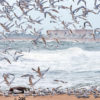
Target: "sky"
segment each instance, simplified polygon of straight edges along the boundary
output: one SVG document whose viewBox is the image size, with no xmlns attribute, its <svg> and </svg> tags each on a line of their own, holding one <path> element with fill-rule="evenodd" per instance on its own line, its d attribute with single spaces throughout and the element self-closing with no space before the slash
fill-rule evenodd
<svg viewBox="0 0 100 100">
<path fill-rule="evenodd" d="M 68 9 L 64 9 L 66 10 L 60 9 L 59 8 L 59 11 L 57 7 L 53 9 L 55 9 L 58 10 L 58 11 L 59 13 L 54 12 L 49 9 L 52 9 L 52 6 L 51 8 L 49 4 L 49 2 L 45 3 L 44 6 L 45 7 L 50 7 L 50 8 L 49 8 L 44 11 L 48 11 L 50 12 L 54 15 L 58 17 L 60 17 L 56 20 L 51 19 L 49 15 L 48 14 L 46 18 L 44 18 L 44 14 L 39 11 L 34 10 L 36 9 L 31 10 L 28 14 L 28 16 L 21 16 L 23 17 L 20 20 L 16 19 L 13 13 L 14 12 L 19 16 L 23 15 L 23 14 L 19 7 L 15 5 L 12 4 L 16 3 L 16 0 L 6 0 L 10 5 L 11 6 L 15 7 L 13 8 L 13 12 L 9 12 L 10 16 L 14 18 L 12 21 L 10 21 L 6 18 L 2 17 L 0 19 L 0 23 L 6 23 L 6 25 L 10 23 L 11 23 L 11 25 L 15 24 L 13 25 L 15 26 L 11 27 L 9 34 L 10 32 L 10 34 L 16 31 L 18 31 L 18 33 L 24 32 L 26 34 L 34 33 L 34 27 L 36 30 L 43 29 L 41 30 L 42 34 L 46 34 L 46 31 L 49 30 L 56 30 L 54 29 L 62 30 L 64 29 L 63 24 L 62 26 L 61 21 L 63 21 L 67 23 L 69 22 L 73 22 L 72 17 L 70 13 L 70 10 Z M 91 22 L 92 26 L 92 29 L 99 28 L 100 28 L 100 14 L 97 15 L 90 13 L 88 14 L 86 19 Z M 78 0 L 74 0 L 74 3 L 73 0 L 62 0 L 64 1 L 60 1 L 60 2 L 55 4 L 56 6 L 60 6 L 61 5 L 65 6 L 70 7 L 71 4 L 72 6 L 72 8 L 73 10 L 79 7 L 84 5 L 84 4 L 82 1 L 78 6 L 77 4 Z M 42 24 L 32 24 L 28 22 L 27 21 L 28 17 L 29 18 L 30 15 L 31 16 L 33 20 L 34 19 L 38 18 L 39 19 L 43 19 Z M 94 7 L 94 0 L 86 0 L 87 4 L 86 2 L 86 8 L 93 10 L 96 12 L 98 12 L 98 10 L 95 10 Z M 81 29 L 82 28 L 85 21 L 79 19 L 79 24 L 75 23 L 76 29 Z M 22 25 L 23 29 L 26 29 L 26 31 L 25 32 L 20 29 L 22 28 L 16 27 L 15 22 L 16 20 L 19 25 L 21 22 L 25 22 Z M 0 25 L 0 33 L 5 32 L 3 33 L 7 33 Z M 1 12 L 4 7 L 1 4 L 0 6 L 0 7 Z M 33 27 L 29 29 L 28 30 L 27 27 L 28 25 L 30 25 Z M 69 28 L 74 29 L 75 29 L 72 25 L 70 26 L 69 27 Z M 54 21 L 57 23 L 50 23 L 50 21 Z M 80 11 L 76 14 L 81 14 L 82 12 Z M 90 27 L 86 27 L 87 29 L 91 29 Z M 98 5 L 100 2 L 99 0 L 98 0 Z M 30 4 L 34 4 L 33 2 Z M 5 15 L 4 13 L 1 15 Z M 47 0 L 43 0 L 45 1 Z"/>
</svg>

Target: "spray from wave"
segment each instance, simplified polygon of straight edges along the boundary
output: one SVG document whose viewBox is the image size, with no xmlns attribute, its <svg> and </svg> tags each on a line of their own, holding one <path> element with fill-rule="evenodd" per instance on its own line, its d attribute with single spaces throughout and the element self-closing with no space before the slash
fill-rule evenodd
<svg viewBox="0 0 100 100">
<path fill-rule="evenodd" d="M 20 85 L 24 85 L 27 86 L 28 84 L 26 79 L 19 77 L 23 74 L 29 73 L 34 74 L 31 69 L 33 68 L 37 68 L 39 65 L 41 69 L 44 70 L 49 67 L 50 67 L 50 69 L 48 73 L 46 75 L 44 79 L 39 82 L 36 86 L 37 87 L 44 87 L 48 86 L 52 87 L 56 87 L 63 84 L 60 84 L 62 83 L 59 84 L 53 81 L 56 79 L 60 79 L 69 82 L 66 84 L 64 84 L 63 85 L 65 87 L 72 87 L 81 86 L 81 87 L 93 85 L 98 85 L 99 87 L 100 79 L 100 66 L 99 68 L 100 63 L 99 58 L 100 60 L 100 51 L 90 51 L 84 50 L 80 48 L 76 47 L 73 47 L 71 48 L 60 50 L 51 50 L 53 51 L 48 50 L 32 51 L 30 53 L 28 52 L 23 52 L 23 54 L 24 56 L 19 59 L 18 60 L 17 62 L 13 60 L 8 53 L 8 56 L 7 54 L 6 56 L 10 57 L 11 63 L 12 64 L 10 64 L 5 61 L 0 61 L 0 82 L 1 81 L 3 80 L 1 76 L 4 74 L 2 73 L 11 73 L 15 74 L 16 78 L 13 83 L 12 86 Z M 6 85 L 5 84 L 1 84 L 1 85 L 6 87 Z M 9 52 L 10 53 L 14 52 L 14 50 L 13 50 Z M 23 84 L 22 82 L 23 80 Z"/>
</svg>

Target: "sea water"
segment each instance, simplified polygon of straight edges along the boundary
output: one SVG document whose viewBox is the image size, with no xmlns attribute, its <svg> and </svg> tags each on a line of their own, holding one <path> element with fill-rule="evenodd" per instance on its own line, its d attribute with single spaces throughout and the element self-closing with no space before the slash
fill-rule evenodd
<svg viewBox="0 0 100 100">
<path fill-rule="evenodd" d="M 37 81 L 39 78 L 37 75 L 32 69 L 33 68 L 37 70 L 38 67 L 40 67 L 40 70 L 43 71 L 49 68 L 49 70 L 44 76 L 34 87 L 37 88 L 48 88 L 46 87 L 52 88 L 60 86 L 62 86 L 62 88 L 68 88 L 73 87 L 77 88 L 95 86 L 100 86 L 100 43 L 89 43 L 69 42 L 61 42 L 58 44 L 55 42 L 48 42 L 45 47 L 45 45 L 41 42 L 37 42 L 39 43 L 36 45 L 35 45 L 30 41 L 23 41 L 17 42 L 19 41 L 9 42 L 8 41 L 4 42 L 0 41 L 0 56 L 1 58 L 5 57 L 9 59 L 11 62 L 11 64 L 10 64 L 5 60 L 1 60 L 0 63 L 0 88 L 1 90 L 5 89 L 9 89 L 9 88 L 3 80 L 3 74 L 6 73 L 11 73 L 15 75 L 15 79 L 11 85 L 10 87 L 15 86 L 25 86 L 30 87 L 29 84 L 28 77 L 21 77 L 21 76 L 26 74 L 30 74 L 34 75 L 33 83 Z M 22 52 L 23 56 L 21 57 L 16 61 L 14 61 L 14 53 L 17 51 Z M 61 80 L 66 82 L 68 83 L 64 83 L 53 81 L 55 80 Z M 10 48 L 7 53 L 2 53 L 6 48 Z M 8 77 L 9 82 L 10 82 L 12 78 L 11 75 L 9 79 Z"/>
</svg>

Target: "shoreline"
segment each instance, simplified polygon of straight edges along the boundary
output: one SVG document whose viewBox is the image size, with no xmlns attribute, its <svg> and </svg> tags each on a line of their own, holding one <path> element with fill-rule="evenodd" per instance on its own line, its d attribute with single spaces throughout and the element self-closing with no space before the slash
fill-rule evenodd
<svg viewBox="0 0 100 100">
<path fill-rule="evenodd" d="M 58 39 L 58 41 L 71 42 L 100 42 L 100 39 L 94 39 L 96 40 L 92 39 L 79 39 L 81 38 L 77 39 L 79 38 L 75 39 L 71 39 L 61 38 L 62 39 Z M 13 41 L 11 42 L 16 41 L 31 41 L 36 39 L 30 38 L 19 38 L 21 39 L 14 38 L 10 38 L 8 39 L 0 39 L 0 41 Z M 45 39 L 47 43 L 48 42 L 57 41 L 54 39 L 47 39 L 49 38 Z M 39 39 L 39 41 L 44 41 L 41 39 Z"/>
<path fill-rule="evenodd" d="M 21 94 L 17 96 L 10 96 L 8 97 L 0 96 L 0 100 L 100 100 L 100 98 L 96 98 L 91 95 L 90 96 L 89 98 L 78 98 L 73 95 L 70 96 L 65 94 L 58 95 L 50 96 L 52 95 L 44 96 L 35 96 L 37 97 L 31 96 L 27 96 L 25 97 L 25 96 Z M 24 98 L 26 99 L 18 99 L 20 98 Z"/>
<path fill-rule="evenodd" d="M 66 90 L 64 89 L 58 89 L 61 87 L 56 88 L 52 88 L 52 90 L 49 90 L 49 88 L 41 90 L 42 89 L 38 89 L 28 90 L 28 88 L 22 87 L 13 87 L 15 88 L 8 90 L 10 91 L 0 92 L 0 100 L 86 100 L 84 99 L 88 100 L 92 100 L 97 99 L 95 100 L 100 100 L 100 87 L 99 89 L 96 87 L 93 86 L 89 89 L 84 88 L 76 89 L 72 89 L 74 88 L 70 89 L 66 88 Z M 25 98 L 23 99 L 18 99 L 20 98 Z"/>
</svg>

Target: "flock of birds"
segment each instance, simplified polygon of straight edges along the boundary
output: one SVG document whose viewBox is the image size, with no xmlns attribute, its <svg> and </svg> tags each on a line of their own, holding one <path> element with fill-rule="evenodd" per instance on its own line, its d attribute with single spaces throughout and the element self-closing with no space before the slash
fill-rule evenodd
<svg viewBox="0 0 100 100">
<path fill-rule="evenodd" d="M 0 96 L 3 96 L 10 97 L 12 93 L 13 97 L 14 95 L 16 100 L 16 96 L 19 96 L 19 94 L 23 94 L 23 95 L 21 98 L 20 96 L 18 100 L 25 100 L 27 96 L 34 96 L 32 97 L 40 96 L 44 96 L 51 95 L 52 96 L 57 95 L 66 94 L 70 96 L 73 95 L 78 98 L 89 98 L 92 94 L 94 97 L 95 98 L 100 98 L 100 89 L 97 88 L 97 86 L 93 86 L 88 89 L 84 88 L 77 89 L 75 88 L 64 88 L 66 89 L 60 88 L 63 86 L 58 86 L 60 87 L 52 88 L 39 88 L 37 89 L 33 88 L 19 87 L 15 87 L 8 89 L 10 90 L 3 93 L 0 93 Z M 25 78 L 27 75 L 25 76 L 24 74 Z M 46 72 L 48 69 L 45 71 Z"/>
<path fill-rule="evenodd" d="M 22 51 L 17 51 L 17 50 L 12 52 L 9 52 L 9 49 L 11 51 L 12 49 L 13 48 L 8 48 L 0 52 L 0 61 L 7 61 L 10 65 L 12 63 L 11 60 L 12 60 L 16 62 L 22 57 L 24 56 Z M 13 59 L 11 59 L 11 58 L 12 58 Z"/>
<path fill-rule="evenodd" d="M 16 87 L 12 88 L 11 85 L 15 79 L 15 75 L 11 73 L 5 73 L 1 76 L 3 77 L 3 81 L 0 82 L 0 84 L 4 83 L 10 88 L 9 91 L 13 93 L 14 92 L 16 93 L 14 94 L 19 93 L 24 91 L 22 90 L 26 88 L 24 87 Z M 32 89 L 36 88 L 34 87 L 36 83 L 38 83 L 42 78 L 43 80 L 43 76 L 49 71 L 49 68 L 45 69 L 47 70 L 41 71 L 39 66 L 37 69 L 32 68 L 32 71 L 36 73 L 36 76 L 40 77 L 38 78 L 39 79 L 34 82 L 33 83 L 33 79 L 37 78 L 33 76 L 35 75 L 30 74 L 26 74 L 21 76 L 22 77 L 28 77 L 29 84 Z M 9 93 L 8 92 L 4 92 L 4 93 L 5 97 L 7 95 L 5 93 Z M 19 89 L 20 91 L 20 92 L 16 90 Z M 14 91 L 12 90 L 17 89 Z M 0 92 L 1 92 L 1 91 L 0 90 Z"/>
<path fill-rule="evenodd" d="M 38 37 L 33 41 L 36 45 L 37 40 L 41 38 L 46 46 L 46 41 L 44 35 L 43 37 L 42 31 L 44 28 L 42 27 L 43 23 L 43 20 L 45 23 L 45 19 L 49 17 L 50 21 L 48 22 L 52 25 L 56 23 L 58 25 L 59 22 L 61 26 L 62 24 L 62 29 L 67 29 L 71 31 L 72 34 L 72 31 L 70 27 L 71 26 L 75 28 L 73 29 L 77 29 L 76 25 L 80 25 L 80 21 L 82 23 L 83 20 L 83 26 L 81 26 L 82 29 L 86 29 L 88 27 L 93 28 L 92 23 L 87 20 L 87 16 L 91 13 L 95 14 L 99 14 L 100 12 L 100 3 L 98 3 L 98 0 L 94 0 L 94 10 L 88 9 L 87 6 L 87 2 L 84 0 L 78 0 L 77 4 L 78 8 L 73 9 L 73 6 L 71 5 L 68 6 L 60 5 L 59 4 L 66 1 L 62 0 L 16 0 L 16 2 L 11 5 L 10 4 L 7 0 L 0 0 L 0 12 L 1 16 L 0 17 L 2 20 L 0 20 L 0 28 L 2 28 L 2 31 L 0 32 L 4 38 L 7 38 L 6 33 L 12 34 L 13 33 L 17 33 L 15 34 L 22 33 L 30 33 Z M 61 9 L 66 11 L 67 13 L 69 10 L 71 17 L 72 15 L 72 20 L 71 22 L 67 22 L 61 19 L 59 14 Z M 95 28 L 94 31 L 93 36 L 95 40 L 95 33 L 99 33 L 100 32 L 100 28 Z M 33 17 L 35 11 L 36 12 L 39 14 L 37 18 Z M 38 25 L 40 25 L 42 28 L 39 29 L 39 26 L 38 28 L 34 27 Z M 19 12 L 21 12 L 20 16 L 16 11 L 17 8 Z M 82 3 L 84 4 L 82 6 L 78 6 Z M 77 2 L 73 0 L 72 0 L 72 2 Z M 81 14 L 77 14 L 80 12 L 81 10 Z M 5 22 L 2 21 L 5 20 Z M 57 39 L 56 39 L 57 41 L 59 40 Z"/>
<path fill-rule="evenodd" d="M 72 26 L 76 29 L 77 29 L 76 26 L 77 25 L 81 22 L 79 21 L 82 20 L 84 21 L 82 28 L 82 29 L 86 29 L 88 27 L 93 28 L 92 24 L 87 19 L 88 14 L 90 13 L 97 14 L 97 16 L 100 12 L 100 5 L 98 2 L 98 0 L 94 0 L 94 10 L 89 9 L 87 8 L 87 4 L 85 0 L 78 0 L 77 5 L 79 6 L 81 2 L 84 5 L 74 9 L 72 5 L 68 6 L 70 7 L 62 5 L 57 5 L 59 2 L 59 4 L 65 0 L 18 0 L 15 1 L 17 2 L 12 5 L 8 4 L 10 3 L 6 1 L 8 0 L 0 0 L 0 28 L 2 28 L 2 30 L 0 33 L 6 40 L 7 38 L 6 33 L 12 34 L 13 33 L 19 34 L 20 33 L 27 33 L 28 29 L 30 32 L 30 33 L 38 37 L 34 40 L 33 39 L 34 44 L 37 44 L 38 39 L 42 39 L 45 45 L 46 45 L 46 40 L 42 33 L 43 28 L 37 29 L 34 26 L 38 25 L 36 24 L 42 25 L 44 20 L 48 17 L 50 18 L 50 23 L 53 24 L 57 23 L 59 22 L 63 27 L 63 29 L 67 29 L 71 31 L 72 34 L 72 31 L 70 27 L 71 26 Z M 74 95 L 79 98 L 89 98 L 89 94 L 93 94 L 95 98 L 100 97 L 100 91 L 93 87 L 89 90 L 85 89 L 81 89 L 77 90 L 73 89 L 69 89 L 63 90 L 59 88 L 61 87 L 54 88 L 50 90 L 49 88 L 45 89 L 34 89 L 31 91 L 30 89 L 22 87 L 16 87 L 12 88 L 10 88 L 10 90 L 2 95 L 9 96 L 9 92 L 14 94 L 15 95 L 18 93 L 23 93 L 23 90 L 25 96 L 31 95 L 34 96 L 41 96 L 59 94 L 63 94 Z M 37 70 L 33 68 L 32 67 L 32 71 L 37 73 L 39 78 L 36 82 L 33 83 L 32 80 L 34 77 L 33 75 L 29 74 L 22 75 L 21 77 L 28 77 L 29 79 L 29 84 L 33 89 L 34 87 L 34 85 L 42 79 L 46 72 L 48 72 L 49 68 L 42 72 L 38 66 L 38 68 Z M 72 17 L 72 22 L 67 22 L 63 20 L 59 17 L 59 12 L 61 9 L 67 11 L 67 9 L 70 13 Z M 8 85 L 6 86 L 10 86 L 14 80 L 15 79 L 15 75 L 10 73 L 4 73 L 3 75 L 3 79 L 4 79 L 1 83 L 5 82 Z M 15 52 L 14 55 L 9 54 L 8 50 L 4 50 L 3 53 L 3 54 L 7 54 L 11 55 L 14 61 L 17 61 L 19 58 L 23 56 L 22 52 Z M 44 16 L 41 18 L 40 14 L 39 17 L 35 18 L 31 15 L 35 13 L 30 14 L 31 11 L 36 11 Z M 94 31 L 93 36 L 95 40 L 95 34 L 96 34 L 100 32 L 100 28 L 95 28 Z M 0 60 L 6 60 L 10 65 L 11 63 L 11 61 L 6 57 L 2 57 Z M 53 80 L 56 82 L 66 83 L 68 83 L 61 80 Z M 21 13 L 21 15 L 19 15 L 15 10 L 18 8 Z M 79 12 L 82 11 L 82 14 L 78 15 L 78 11 Z M 56 42 L 59 43 L 59 40 L 55 38 Z M 12 78 L 9 82 L 9 77 L 13 77 Z M 45 6 L 46 4 L 47 2 L 49 6 Z M 2 20 L 7 20 L 4 22 L 2 22 Z M 71 1 L 75 2 L 74 0 Z M 27 26 L 24 26 L 25 25 Z"/>
<path fill-rule="evenodd" d="M 35 85 L 42 79 L 44 79 L 44 75 L 48 72 L 50 68 L 45 69 L 47 70 L 41 71 L 40 67 L 39 67 L 36 69 L 32 68 L 31 71 L 32 69 L 33 74 L 25 74 L 20 76 L 20 78 L 24 78 L 28 81 L 28 85 L 31 87 L 27 88 L 29 87 L 19 86 L 12 87 L 12 83 L 15 81 L 16 77 L 17 76 L 11 73 L 5 73 L 2 75 L 3 79 L 0 83 L 0 84 L 4 84 L 5 83 L 9 88 L 9 90 L 4 91 L 0 91 L 0 96 L 3 96 L 8 97 L 12 95 L 16 97 L 15 98 L 19 96 L 19 94 L 23 94 L 23 97 L 19 97 L 19 99 L 17 100 L 25 100 L 27 96 L 31 96 L 35 97 L 38 96 L 42 96 L 51 95 L 51 96 L 63 94 L 72 95 L 76 96 L 78 98 L 89 98 L 91 94 L 92 96 L 93 94 L 94 98 L 100 98 L 100 89 L 98 87 L 94 86 L 93 85 L 90 89 L 82 88 L 78 89 L 74 88 L 64 88 L 63 90 L 63 85 L 66 85 L 67 85 L 68 82 L 64 81 L 60 79 L 56 79 L 52 81 L 58 84 L 58 86 L 59 87 L 53 88 L 35 88 Z M 15 55 L 20 54 L 22 55 L 22 52 L 16 51 L 14 53 Z M 10 47 L 9 50 L 8 49 L 4 51 L 3 52 L 3 53 L 7 53 L 10 54 L 10 51 L 9 53 Z M 12 64 L 10 63 L 12 62 L 8 61 L 9 64 Z M 61 83 L 62 85 L 59 85 Z"/>
</svg>

